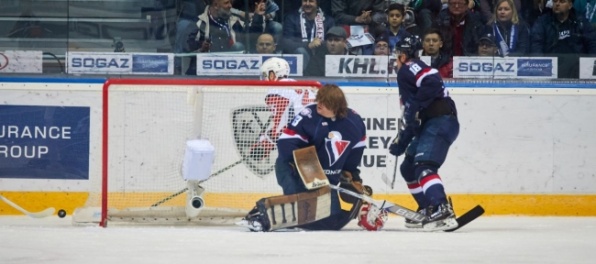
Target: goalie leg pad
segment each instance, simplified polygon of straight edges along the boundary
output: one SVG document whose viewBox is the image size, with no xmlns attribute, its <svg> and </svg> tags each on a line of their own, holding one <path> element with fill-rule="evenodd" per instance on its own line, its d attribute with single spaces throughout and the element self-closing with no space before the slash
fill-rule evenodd
<svg viewBox="0 0 596 264">
<path fill-rule="evenodd" d="M 331 213 L 331 193 L 329 187 L 324 187 L 316 190 L 290 195 L 275 196 L 261 199 L 257 203 L 257 208 L 261 216 L 261 223 L 263 227 L 263 231 L 272 231 L 283 228 L 295 227 L 303 225 L 322 219 L 329 217 Z"/>
</svg>

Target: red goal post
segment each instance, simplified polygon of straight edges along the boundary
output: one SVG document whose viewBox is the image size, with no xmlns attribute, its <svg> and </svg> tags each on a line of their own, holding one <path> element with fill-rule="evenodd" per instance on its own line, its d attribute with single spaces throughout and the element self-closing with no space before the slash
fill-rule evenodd
<svg viewBox="0 0 596 264">
<path fill-rule="evenodd" d="M 273 167 L 277 154 L 273 143 L 279 128 L 289 121 L 300 107 L 297 101 L 302 98 L 302 103 L 312 102 L 320 83 L 312 81 L 295 81 L 275 82 L 252 80 L 155 79 L 108 79 L 103 86 L 101 179 L 90 179 L 89 197 L 84 207 L 77 209 L 73 216 L 73 223 L 99 222 L 100 226 L 106 226 L 107 222 L 194 223 L 219 224 L 231 218 L 239 218 L 252 208 L 256 200 L 265 196 L 279 194 L 281 190 L 277 185 Z M 200 182 L 200 186 L 205 189 L 201 196 L 204 206 L 197 217 L 189 217 L 184 208 L 189 204 L 188 185 L 182 174 L 182 166 L 187 142 L 194 139 L 207 140 L 214 148 L 214 158 L 209 179 Z"/>
</svg>

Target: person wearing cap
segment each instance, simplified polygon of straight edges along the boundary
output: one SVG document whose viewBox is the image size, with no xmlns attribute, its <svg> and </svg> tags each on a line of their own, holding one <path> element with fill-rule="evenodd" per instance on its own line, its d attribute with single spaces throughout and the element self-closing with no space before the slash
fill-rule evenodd
<svg viewBox="0 0 596 264">
<path fill-rule="evenodd" d="M 531 45 L 530 50 L 533 55 L 542 56 L 558 56 L 558 78 L 579 78 L 579 57 L 583 56 L 596 54 L 596 33 L 594 29 L 584 16 L 577 16 L 573 7 L 573 0 L 553 0 L 552 12 L 543 15 L 538 18 L 532 28 L 531 33 Z"/>
<path fill-rule="evenodd" d="M 512 0 L 498 0 L 496 4 L 495 3 L 494 13 L 489 23 L 489 31 L 494 36 L 496 45 L 499 50 L 499 54 L 505 57 L 508 56 L 522 56 L 529 52 L 530 40 L 530 30 L 526 23 L 519 17 L 517 9 Z"/>
<path fill-rule="evenodd" d="M 281 48 L 284 53 L 295 54 L 303 54 L 303 69 L 305 69 L 315 49 L 324 44 L 325 34 L 335 23 L 333 17 L 326 15 L 319 7 L 319 0 L 301 0 L 302 4 L 300 8 L 286 15 L 283 24 L 283 32 L 280 41 Z"/>
<path fill-rule="evenodd" d="M 478 56 L 498 56 L 499 54 L 499 49 L 498 49 L 493 36 L 489 33 L 487 33 L 480 38 L 478 44 Z"/>
<path fill-rule="evenodd" d="M 375 38 L 374 48 L 374 52 L 373 55 L 379 55 L 386 56 L 390 54 L 390 49 L 388 39 L 386 35 L 385 34 L 381 34 Z"/>
<path fill-rule="evenodd" d="M 325 61 L 326 55 L 350 55 L 347 49 L 347 33 L 343 27 L 338 26 L 334 26 L 327 31 L 325 35 L 325 45 L 322 45 L 314 50 L 314 55 L 309 62 L 304 72 L 304 76 L 325 76 Z"/>
</svg>

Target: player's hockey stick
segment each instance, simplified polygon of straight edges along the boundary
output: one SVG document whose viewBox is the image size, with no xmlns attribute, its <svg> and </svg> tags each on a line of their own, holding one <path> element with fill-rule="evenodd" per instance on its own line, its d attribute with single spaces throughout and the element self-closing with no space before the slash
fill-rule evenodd
<svg viewBox="0 0 596 264">
<path fill-rule="evenodd" d="M 390 182 L 387 178 L 385 174 L 383 174 L 382 179 L 385 183 L 386 185 L 390 185 L 391 189 L 394 189 L 396 179 L 397 175 L 397 172 L 399 161 L 398 157 L 396 156 L 393 173 L 392 179 Z M 399 130 L 400 132 L 403 128 L 402 118 L 398 118 L 398 133 L 394 141 L 398 138 L 399 134 Z"/>
<path fill-rule="evenodd" d="M 21 207 L 8 199 L 1 195 L 0 194 L 0 199 L 17 210 L 30 217 L 35 218 L 43 218 L 52 215 L 55 211 L 56 210 L 52 207 L 42 210 L 44 211 L 36 212 L 30 212 Z"/>
<path fill-rule="evenodd" d="M 456 220 L 458 224 L 458 227 L 451 229 L 445 230 L 445 232 L 452 232 L 457 230 L 461 228 L 479 217 L 485 213 L 483 206 L 477 205 L 476 206 L 462 215 L 458 217 L 457 218 Z"/>
<path fill-rule="evenodd" d="M 398 163 L 399 163 L 398 157 L 396 157 L 395 162 L 394 168 L 393 175 L 391 183 L 391 189 L 394 189 L 394 187 L 396 179 Z"/>
<path fill-rule="evenodd" d="M 403 217 L 412 220 L 416 221 L 421 222 L 426 219 L 426 216 L 414 211 L 400 205 L 395 204 L 385 200 L 381 201 L 376 200 L 369 196 L 362 194 L 360 194 L 350 190 L 331 184 L 330 187 L 338 191 L 346 194 L 360 199 L 368 203 L 374 204 L 380 208 L 386 211 Z"/>
<path fill-rule="evenodd" d="M 185 187 L 185 188 L 168 196 L 157 202 L 151 205 L 151 207 L 156 207 L 180 195 L 184 193 L 188 190 L 188 187 Z M 210 178 L 218 175 L 224 172 L 241 163 L 242 163 L 243 160 L 241 159 L 229 165 L 210 175 L 208 179 L 198 182 L 201 183 L 206 181 Z"/>
</svg>

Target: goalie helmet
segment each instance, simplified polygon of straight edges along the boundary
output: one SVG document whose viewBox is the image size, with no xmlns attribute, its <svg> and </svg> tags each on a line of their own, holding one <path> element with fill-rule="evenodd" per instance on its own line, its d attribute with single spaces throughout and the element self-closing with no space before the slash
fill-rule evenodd
<svg viewBox="0 0 596 264">
<path fill-rule="evenodd" d="M 382 229 L 384 225 L 388 218 L 386 211 L 385 211 L 374 205 L 366 203 L 361 206 L 358 216 L 358 225 L 364 229 L 371 231 L 377 231 Z"/>
<path fill-rule="evenodd" d="M 272 57 L 263 62 L 260 68 L 261 76 L 261 80 L 276 81 L 283 78 L 288 78 L 290 71 L 290 67 L 287 61 L 282 58 Z"/>
<path fill-rule="evenodd" d="M 419 52 L 422 48 L 422 45 L 420 39 L 416 36 L 411 36 L 404 38 L 396 43 L 395 48 L 395 52 L 399 52 L 405 54 L 410 58 L 418 58 Z"/>
</svg>

